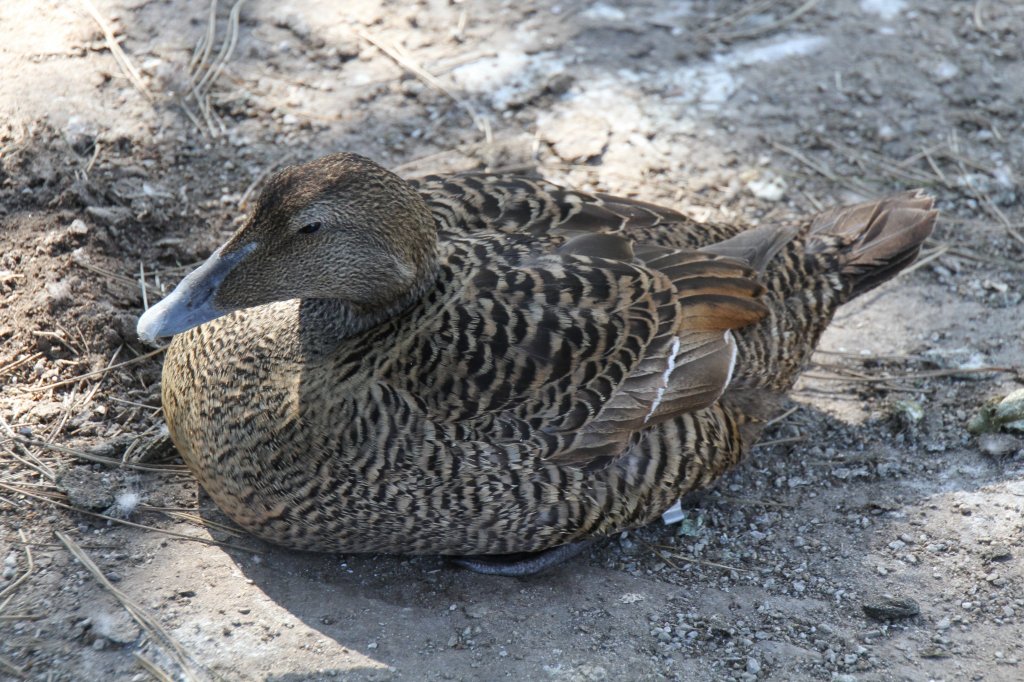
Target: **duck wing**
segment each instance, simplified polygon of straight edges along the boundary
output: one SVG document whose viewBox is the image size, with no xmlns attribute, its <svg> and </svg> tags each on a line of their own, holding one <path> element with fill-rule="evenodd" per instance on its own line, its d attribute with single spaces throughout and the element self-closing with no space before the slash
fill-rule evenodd
<svg viewBox="0 0 1024 682">
<path fill-rule="evenodd" d="M 751 268 L 736 260 L 690 250 L 646 249 L 643 258 L 635 256 L 630 240 L 618 235 L 587 232 L 540 242 L 551 248 L 537 249 L 538 239 L 526 234 L 484 234 L 449 241 L 452 251 L 446 265 L 454 296 L 448 296 L 393 356 L 404 359 L 389 370 L 387 379 L 413 395 L 432 420 L 458 425 L 471 439 L 510 443 L 530 440 L 544 455 L 564 461 L 586 462 L 622 452 L 629 437 L 641 428 L 714 403 L 728 385 L 737 350 L 730 331 L 760 320 L 766 311 L 758 301 L 762 288 Z"/>
<path fill-rule="evenodd" d="M 468 236 L 482 232 L 541 235 L 595 233 L 621 234 L 635 241 L 675 248 L 697 248 L 729 238 L 743 231 L 743 227 L 700 223 L 672 209 L 634 199 L 569 190 L 543 180 L 513 176 L 470 173 L 452 176 L 429 176 L 409 182 L 422 194 L 432 211 L 443 235 Z"/>
</svg>

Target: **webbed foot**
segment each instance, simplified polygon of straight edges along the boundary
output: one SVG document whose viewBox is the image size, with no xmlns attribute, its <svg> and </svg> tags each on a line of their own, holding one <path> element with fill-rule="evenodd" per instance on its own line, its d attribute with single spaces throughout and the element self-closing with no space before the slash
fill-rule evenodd
<svg viewBox="0 0 1024 682">
<path fill-rule="evenodd" d="M 535 575 L 552 568 L 578 555 L 590 546 L 594 541 L 583 541 L 555 547 L 537 552 L 529 552 L 501 555 L 485 555 L 449 557 L 449 560 L 459 566 L 481 574 L 511 577 L 521 577 Z"/>
</svg>

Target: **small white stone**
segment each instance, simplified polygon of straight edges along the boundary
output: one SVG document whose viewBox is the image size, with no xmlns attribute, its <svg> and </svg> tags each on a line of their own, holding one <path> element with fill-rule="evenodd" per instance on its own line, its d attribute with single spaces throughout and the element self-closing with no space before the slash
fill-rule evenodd
<svg viewBox="0 0 1024 682">
<path fill-rule="evenodd" d="M 934 72 L 937 82 L 942 83 L 948 82 L 957 76 L 960 71 L 959 67 L 955 64 L 949 61 L 944 60 L 937 64 L 934 70 Z"/>
<path fill-rule="evenodd" d="M 781 201 L 784 197 L 787 186 L 783 178 L 771 175 L 765 175 L 747 183 L 747 190 L 754 196 L 765 201 L 776 202 Z"/>
</svg>

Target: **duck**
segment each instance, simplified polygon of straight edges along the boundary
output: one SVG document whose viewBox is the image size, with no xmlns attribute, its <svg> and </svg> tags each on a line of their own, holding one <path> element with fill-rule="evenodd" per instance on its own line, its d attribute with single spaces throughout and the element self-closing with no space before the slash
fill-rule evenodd
<svg viewBox="0 0 1024 682">
<path fill-rule="evenodd" d="M 359 154 L 343 152 L 285 168 L 268 179 L 239 230 L 137 322 L 144 340 L 172 336 L 162 369 L 162 405 L 171 440 L 200 485 L 227 516 L 255 536 L 287 548 L 318 552 L 441 555 L 482 573 L 519 576 L 548 569 L 597 539 L 655 521 L 688 493 L 708 487 L 743 460 L 780 407 L 839 306 L 885 282 L 915 260 L 937 217 L 932 199 L 918 190 L 823 212 L 802 221 L 754 227 L 698 222 L 670 208 L 628 198 L 581 192 L 529 177 L 473 173 L 405 180 Z"/>
</svg>

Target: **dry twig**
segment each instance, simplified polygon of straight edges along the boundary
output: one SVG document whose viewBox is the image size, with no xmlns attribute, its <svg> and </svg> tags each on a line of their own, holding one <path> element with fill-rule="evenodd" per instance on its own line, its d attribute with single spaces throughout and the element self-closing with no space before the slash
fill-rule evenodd
<svg viewBox="0 0 1024 682">
<path fill-rule="evenodd" d="M 50 496 L 30 492 L 22 488 L 0 481 L 0 488 L 38 500 L 71 511 L 126 526 L 148 531 L 152 531 L 175 538 L 202 543 L 207 545 L 224 547 L 250 553 L 259 553 L 257 550 L 214 540 L 186 534 L 137 523 L 104 514 L 81 509 L 59 501 Z"/>
<path fill-rule="evenodd" d="M 34 570 L 34 561 L 23 530 L 19 530 L 19 536 L 22 541 L 27 563 L 26 572 L 16 580 L 0 592 L 0 599 L 4 599 L 0 604 L 0 613 L 4 612 L 3 611 L 13 598 L 15 591 L 30 577 Z"/>
<path fill-rule="evenodd" d="M 803 442 L 807 440 L 806 436 L 795 436 L 758 442 L 753 445 L 752 448 L 753 449 L 778 445 Z"/>
<path fill-rule="evenodd" d="M 838 176 L 822 165 L 810 160 L 807 156 L 796 150 L 784 145 L 775 142 L 771 142 L 772 146 L 779 151 L 793 158 L 801 163 L 834 183 L 842 185 L 855 192 L 864 196 L 869 196 L 875 193 L 872 189 L 854 180 Z"/>
<path fill-rule="evenodd" d="M 161 668 L 148 658 L 136 650 L 133 655 L 139 664 L 159 682 L 175 682 L 175 678 L 166 671 Z"/>
<path fill-rule="evenodd" d="M 152 97 L 139 73 L 127 55 L 120 46 L 109 24 L 90 0 L 78 0 L 99 26 L 104 35 L 108 48 L 124 74 L 137 90 L 148 100 L 152 101 Z"/>
<path fill-rule="evenodd" d="M 154 642 L 169 650 L 168 654 L 179 666 L 185 679 L 190 680 L 200 680 L 208 677 L 194 667 L 191 658 L 179 642 L 155 619 L 149 615 L 147 611 L 137 604 L 126 594 L 114 586 L 84 550 L 66 534 L 60 531 L 55 531 L 56 536 L 82 565 L 111 595 L 115 597 L 136 622 L 147 632 Z"/>
<path fill-rule="evenodd" d="M 401 47 L 387 42 L 372 35 L 364 30 L 358 30 L 357 35 L 376 47 L 400 66 L 429 86 L 434 88 L 451 99 L 467 113 L 479 131 L 484 135 L 485 141 L 489 144 L 493 142 L 493 133 L 488 118 L 482 115 L 464 98 L 450 88 L 435 76 L 428 72 L 410 55 Z"/>
<path fill-rule="evenodd" d="M 26 444 L 44 448 L 70 455 L 74 457 L 93 462 L 119 468 L 124 468 L 155 473 L 185 475 L 189 474 L 187 467 L 183 465 L 149 465 L 133 463 L 89 453 L 53 443 L 38 441 L 16 435 L 15 440 Z"/>
<path fill-rule="evenodd" d="M 774 22 L 751 29 L 713 35 L 712 37 L 719 40 L 728 41 L 746 40 L 777 31 L 798 19 L 809 12 L 818 4 L 819 0 L 807 0 L 793 12 Z"/>
<path fill-rule="evenodd" d="M 161 347 L 142 355 L 122 362 L 115 365 L 111 365 L 103 369 L 90 372 L 68 379 L 44 385 L 29 387 L 23 390 L 29 393 L 35 393 L 79 382 L 86 379 L 98 376 L 103 376 L 111 371 L 147 360 L 161 353 L 166 350 L 167 346 Z"/>
<path fill-rule="evenodd" d="M 689 563 L 708 566 L 733 571 L 748 573 L 753 572 L 748 569 L 741 568 L 706 560 L 699 559 L 676 553 L 677 548 L 665 545 L 655 545 L 650 543 L 639 537 L 635 538 L 650 549 L 673 568 L 679 571 L 679 567 L 671 559 L 675 559 Z M 661 550 L 664 549 L 669 550 L 673 552 L 670 560 Z"/>
<path fill-rule="evenodd" d="M 12 662 L 3 657 L 0 657 L 0 668 L 6 670 L 11 674 L 20 679 L 26 679 L 26 674 L 24 669 L 16 665 Z"/>
<path fill-rule="evenodd" d="M 15 458 L 39 473 L 45 478 L 51 481 L 55 479 L 55 472 L 24 446 L 18 442 L 20 437 L 13 430 L 5 418 L 0 413 L 0 427 L 9 440 L 14 441 L 20 448 L 25 458 L 20 456 L 12 450 L 11 452 Z"/>
<path fill-rule="evenodd" d="M 12 361 L 0 368 L 0 377 L 17 368 L 25 364 L 36 361 L 44 356 L 40 351 L 26 356 L 18 360 Z"/>
<path fill-rule="evenodd" d="M 197 43 L 188 67 L 189 75 L 188 94 L 179 98 L 179 102 L 187 116 L 201 133 L 216 137 L 226 131 L 224 126 L 210 106 L 210 91 L 230 60 L 238 43 L 240 15 L 245 0 L 236 0 L 229 12 L 226 33 L 216 57 L 210 61 L 216 37 L 216 17 L 218 0 L 211 0 L 206 34 Z M 189 97 L 194 101 L 205 124 L 205 129 L 188 104 Z"/>
<path fill-rule="evenodd" d="M 889 376 L 876 377 L 870 376 L 860 376 L 850 370 L 846 370 L 853 375 L 825 375 L 809 373 L 803 373 L 803 377 L 823 380 L 874 383 L 881 383 L 901 379 L 908 380 L 935 378 L 954 376 L 965 374 L 992 373 L 1015 373 L 1019 370 L 1012 367 L 986 366 L 985 367 L 950 369 L 927 370 Z"/>
</svg>

